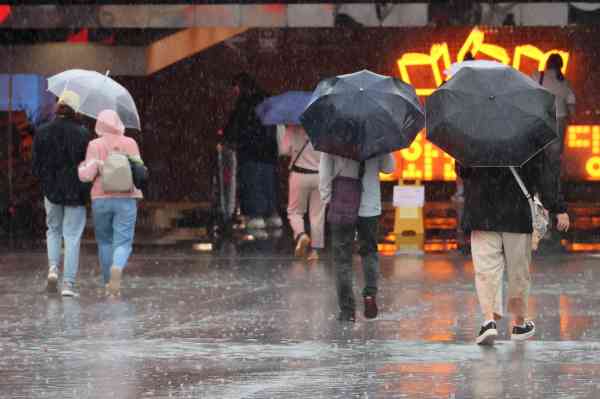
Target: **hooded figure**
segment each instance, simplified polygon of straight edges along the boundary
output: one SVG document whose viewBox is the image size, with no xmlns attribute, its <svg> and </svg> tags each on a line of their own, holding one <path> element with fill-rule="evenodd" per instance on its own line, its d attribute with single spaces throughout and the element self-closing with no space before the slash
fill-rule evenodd
<svg viewBox="0 0 600 399">
<path fill-rule="evenodd" d="M 105 192 L 102 187 L 101 179 L 97 178 L 102 174 L 104 162 L 111 151 L 118 151 L 141 160 L 139 148 L 135 140 L 124 135 L 125 128 L 117 113 L 112 110 L 105 110 L 99 113 L 95 128 L 98 138 L 89 143 L 85 160 L 79 167 L 79 177 L 81 181 L 94 182 L 91 193 L 93 218 L 100 262 L 104 281 L 109 295 L 120 295 L 121 275 L 131 253 L 137 214 L 137 200 L 144 198 L 142 192 L 134 187 L 131 192 Z"/>
<path fill-rule="evenodd" d="M 79 107 L 79 96 L 71 91 L 64 91 L 57 103 L 57 117 L 52 121 L 41 126 L 34 136 L 32 152 L 32 162 L 33 174 L 40 179 L 46 212 L 47 232 L 47 251 L 49 264 L 48 281 L 48 290 L 54 292 L 57 288 L 59 267 L 61 262 L 61 249 L 64 239 L 64 270 L 62 296 L 75 296 L 74 286 L 79 264 L 80 241 L 86 222 L 86 213 L 85 204 L 89 201 L 90 186 L 79 181 L 77 174 L 77 167 L 84 158 L 87 146 L 91 138 L 91 134 L 79 121 L 76 111 Z"/>
</svg>

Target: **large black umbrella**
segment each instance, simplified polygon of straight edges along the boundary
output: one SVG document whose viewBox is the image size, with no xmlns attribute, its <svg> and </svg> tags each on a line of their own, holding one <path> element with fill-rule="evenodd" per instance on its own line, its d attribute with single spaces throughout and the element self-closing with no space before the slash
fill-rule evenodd
<svg viewBox="0 0 600 399">
<path fill-rule="evenodd" d="M 365 160 L 375 156 L 408 147 L 424 125 L 424 113 L 413 87 L 395 78 L 376 74 L 367 70 L 331 78 L 320 82 L 300 120 L 316 150 L 337 155 L 356 160 Z"/>
<path fill-rule="evenodd" d="M 557 138 L 554 96 L 529 77 L 510 67 L 502 65 L 479 64 L 475 61 L 464 63 L 450 80 L 431 95 L 426 101 L 427 125 L 427 139 L 441 148 L 465 166 L 480 167 L 520 166 Z"/>
</svg>

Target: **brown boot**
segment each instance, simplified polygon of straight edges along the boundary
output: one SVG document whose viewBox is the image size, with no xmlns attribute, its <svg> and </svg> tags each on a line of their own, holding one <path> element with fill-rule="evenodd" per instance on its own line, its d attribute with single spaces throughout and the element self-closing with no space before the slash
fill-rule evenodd
<svg viewBox="0 0 600 399">
<path fill-rule="evenodd" d="M 301 233 L 298 237 L 295 249 L 295 256 L 298 257 L 305 257 L 309 245 L 310 245 L 311 241 L 310 237 L 305 233 Z"/>
<path fill-rule="evenodd" d="M 106 287 L 108 295 L 115 296 L 120 296 L 120 287 L 121 285 L 122 271 L 118 268 L 114 266 L 111 269 L 111 273 L 109 282 Z"/>
</svg>

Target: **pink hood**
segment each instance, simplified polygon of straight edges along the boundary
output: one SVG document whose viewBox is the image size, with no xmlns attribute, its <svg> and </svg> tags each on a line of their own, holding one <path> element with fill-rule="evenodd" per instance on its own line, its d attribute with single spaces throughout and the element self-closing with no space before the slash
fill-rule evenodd
<svg viewBox="0 0 600 399">
<path fill-rule="evenodd" d="M 91 141 L 88 146 L 85 161 L 80 164 L 78 171 L 80 180 L 84 182 L 94 182 L 91 193 L 92 199 L 117 197 L 142 198 L 142 192 L 136 188 L 131 193 L 108 193 L 103 191 L 101 183 L 101 179 L 97 178 L 101 171 L 104 160 L 108 157 L 109 152 L 115 149 L 134 157 L 140 157 L 139 147 L 134 139 L 124 135 L 125 127 L 116 112 L 111 110 L 104 110 L 98 115 L 95 130 L 99 137 Z"/>
<path fill-rule="evenodd" d="M 101 137 L 108 134 L 113 135 L 123 136 L 125 131 L 125 127 L 123 123 L 116 112 L 112 110 L 104 110 L 99 113 L 95 127 L 96 133 Z"/>
</svg>

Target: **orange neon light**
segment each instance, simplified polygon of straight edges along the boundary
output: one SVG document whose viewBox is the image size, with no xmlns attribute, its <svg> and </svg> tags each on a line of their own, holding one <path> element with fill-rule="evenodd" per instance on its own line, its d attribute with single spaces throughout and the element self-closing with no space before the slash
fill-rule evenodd
<svg viewBox="0 0 600 399">
<path fill-rule="evenodd" d="M 408 83 L 412 83 L 409 67 L 420 66 L 431 66 L 435 87 L 416 87 L 416 93 L 420 96 L 428 96 L 443 83 L 442 71 L 440 71 L 440 60 L 445 70 L 450 67 L 451 62 L 447 42 L 432 44 L 429 54 L 413 52 L 403 54 L 397 61 L 401 79 Z M 474 28 L 465 40 L 456 57 L 456 62 L 462 62 L 469 51 L 475 58 L 479 55 L 493 59 L 507 65 L 511 65 L 511 58 L 508 51 L 504 48 L 495 44 L 485 43 L 485 33 L 478 28 Z M 569 53 L 563 50 L 553 49 L 545 52 L 531 44 L 523 44 L 515 47 L 512 62 L 512 66 L 516 69 L 520 68 L 523 56 L 538 61 L 538 70 L 544 70 L 548 57 L 555 52 L 563 58 L 562 72 L 566 74 L 569 58 Z"/>
<path fill-rule="evenodd" d="M 443 83 L 442 71 L 440 69 L 439 62 L 442 61 L 445 69 L 449 68 L 451 64 L 449 51 L 447 43 L 440 44 L 433 44 L 430 50 L 430 54 L 416 53 L 406 53 L 397 61 L 402 80 L 408 83 L 411 81 L 408 69 L 409 66 L 430 66 L 432 70 L 433 75 L 436 86 L 435 88 L 420 88 L 416 89 L 417 95 L 425 96 L 430 94 Z"/>
<path fill-rule="evenodd" d="M 380 174 L 380 180 L 385 181 L 408 180 L 432 180 L 451 181 L 456 180 L 455 165 L 454 159 L 440 149 L 425 140 L 425 135 L 423 130 L 408 148 L 395 153 L 396 171 L 390 174 Z M 397 60 L 397 65 L 402 81 L 415 85 L 417 96 L 428 96 L 444 83 L 444 70 L 448 69 L 452 63 L 448 42 L 433 43 L 428 53 L 411 52 L 405 53 Z M 570 55 L 567 51 L 556 49 L 544 51 L 532 44 L 520 44 L 514 47 L 512 58 L 506 48 L 486 42 L 485 32 L 475 27 L 465 39 L 456 56 L 456 62 L 462 62 L 468 52 L 477 58 L 490 58 L 518 69 L 522 67 L 525 58 L 536 61 L 538 70 L 544 70 L 549 56 L 555 53 L 559 54 L 563 60 L 562 72 L 566 73 L 569 63 Z M 584 180 L 600 180 L 600 126 L 570 126 L 567 135 L 567 147 L 589 152 L 583 171 L 579 173 Z M 414 81 L 422 77 L 423 67 L 429 67 L 434 82 L 427 87 L 420 87 Z M 586 154 L 573 161 L 579 164 Z"/>
<path fill-rule="evenodd" d="M 600 125 L 572 125 L 567 128 L 565 147 L 572 150 L 565 153 L 567 166 L 567 170 L 575 170 L 570 174 L 575 174 L 584 180 L 600 180 Z"/>
<path fill-rule="evenodd" d="M 525 45 L 522 45 L 515 47 L 513 59 L 513 66 L 515 69 L 519 69 L 522 57 L 527 57 L 532 59 L 538 61 L 538 71 L 542 71 L 545 69 L 547 60 L 551 54 L 558 53 L 563 60 L 563 65 L 561 69 L 562 74 L 566 73 L 569 59 L 569 54 L 568 52 L 555 49 L 545 52 L 534 46 L 529 44 Z"/>
</svg>

